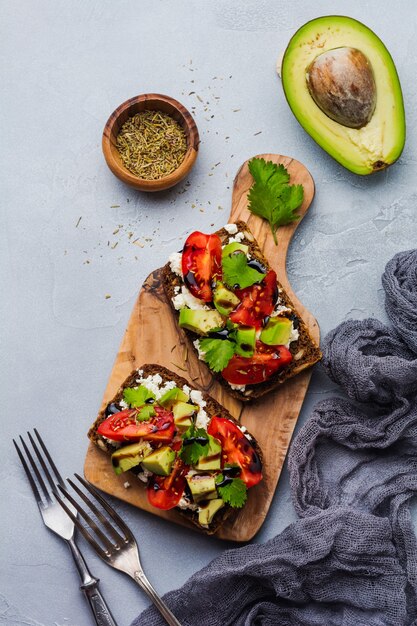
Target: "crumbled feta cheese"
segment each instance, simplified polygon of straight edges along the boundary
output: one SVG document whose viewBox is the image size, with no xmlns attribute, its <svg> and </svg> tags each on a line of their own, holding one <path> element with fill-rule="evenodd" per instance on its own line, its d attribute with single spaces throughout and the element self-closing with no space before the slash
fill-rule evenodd
<svg viewBox="0 0 417 626">
<path fill-rule="evenodd" d="M 150 375 L 144 378 L 142 376 L 139 380 L 139 383 L 145 387 L 154 394 L 157 401 L 163 394 L 161 391 L 160 387 L 162 383 L 162 377 L 158 374 L 153 374 L 155 375 Z"/>
<path fill-rule="evenodd" d="M 183 495 L 177 505 L 180 508 L 184 510 L 184 509 L 188 509 L 194 511 L 198 510 L 198 505 L 195 504 L 190 501 L 187 497 Z"/>
<path fill-rule="evenodd" d="M 181 277 L 182 277 L 182 253 L 180 252 L 175 252 L 170 255 L 168 260 L 170 265 L 171 271 L 175 274 Z"/>
<path fill-rule="evenodd" d="M 231 237 L 229 237 L 228 242 L 228 243 L 241 242 L 243 241 L 245 237 L 243 232 L 238 232 L 235 236 Z"/>
<path fill-rule="evenodd" d="M 178 295 L 179 294 L 181 290 L 180 285 L 179 287 L 178 285 L 174 287 L 174 291 L 175 295 Z"/>
<path fill-rule="evenodd" d="M 143 369 L 138 369 L 137 372 L 140 377 L 144 376 L 143 375 Z"/>
<path fill-rule="evenodd" d="M 198 428 L 202 428 L 207 429 L 207 427 L 210 421 L 210 417 L 209 417 L 204 409 L 200 407 L 200 408 L 197 414 L 195 423 Z"/>
<path fill-rule="evenodd" d="M 163 395 L 168 391 L 176 387 L 176 383 L 173 381 L 167 381 L 160 390 L 161 394 L 162 395 Z"/>
<path fill-rule="evenodd" d="M 291 312 L 291 309 L 285 306 L 278 303 L 277 302 L 274 309 L 270 315 L 270 317 L 275 317 L 285 312 Z"/>
<path fill-rule="evenodd" d="M 121 446 L 121 442 L 115 441 L 112 440 L 102 435 L 101 434 L 102 439 L 108 444 L 115 448 L 119 448 Z"/>
<path fill-rule="evenodd" d="M 144 468 L 143 467 L 142 471 L 137 474 L 138 479 L 145 483 L 147 483 L 149 478 L 152 474 L 150 471 Z"/>
<path fill-rule="evenodd" d="M 286 346 L 288 349 L 292 342 L 297 341 L 299 338 L 299 333 L 298 329 L 295 329 L 292 323 L 292 327 L 290 336 L 288 344 Z"/>
<path fill-rule="evenodd" d="M 204 301 L 194 297 L 185 285 L 182 285 L 181 289 L 181 293 L 179 293 L 172 298 L 172 301 L 176 310 L 179 310 L 187 307 L 193 310 L 209 310 L 210 308 Z"/>
<path fill-rule="evenodd" d="M 200 344 L 200 340 L 198 339 L 196 339 L 193 343 L 198 353 L 198 355 L 199 359 L 204 361 L 205 360 L 204 358 L 206 353 L 201 349 Z"/>
<path fill-rule="evenodd" d="M 244 426 L 240 426 L 240 430 L 243 432 L 245 436 L 248 440 L 252 440 L 252 438 L 250 434 L 248 432 L 246 427 Z"/>
<path fill-rule="evenodd" d="M 230 387 L 234 390 L 245 391 L 246 387 L 246 385 L 241 385 L 229 383 Z"/>
<path fill-rule="evenodd" d="M 185 384 L 182 389 L 185 394 L 189 396 L 188 397 L 189 399 L 190 395 L 191 390 L 189 386 Z"/>
<path fill-rule="evenodd" d="M 201 407 L 205 407 L 207 402 L 203 399 L 202 392 L 199 390 L 192 389 L 190 393 L 190 398 L 193 403 L 198 405 Z"/>
<path fill-rule="evenodd" d="M 125 409 L 129 408 L 129 406 L 124 399 L 122 399 L 119 401 L 119 405 L 122 410 Z"/>
<path fill-rule="evenodd" d="M 224 229 L 231 235 L 233 235 L 237 233 L 238 232 L 238 228 L 236 224 L 232 223 L 224 225 Z"/>
<path fill-rule="evenodd" d="M 125 489 L 127 489 L 131 487 L 131 484 L 127 481 L 123 483 L 125 484 L 123 485 Z"/>
</svg>

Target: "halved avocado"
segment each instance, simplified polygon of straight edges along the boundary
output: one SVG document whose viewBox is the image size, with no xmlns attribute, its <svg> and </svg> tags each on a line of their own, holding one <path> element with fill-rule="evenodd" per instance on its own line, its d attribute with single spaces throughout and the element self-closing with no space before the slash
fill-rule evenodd
<svg viewBox="0 0 417 626">
<path fill-rule="evenodd" d="M 318 144 L 342 165 L 356 174 L 366 175 L 387 167 L 399 158 L 405 144 L 405 117 L 402 92 L 396 69 L 390 54 L 378 36 L 362 23 L 352 18 L 341 16 L 323 16 L 307 23 L 294 34 L 284 54 L 281 68 L 283 88 L 289 105 L 297 120 Z"/>
</svg>

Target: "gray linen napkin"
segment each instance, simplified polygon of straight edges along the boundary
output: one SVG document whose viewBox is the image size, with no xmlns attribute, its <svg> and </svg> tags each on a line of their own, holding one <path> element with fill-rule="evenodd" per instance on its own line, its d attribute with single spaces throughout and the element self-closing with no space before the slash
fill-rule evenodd
<svg viewBox="0 0 417 626">
<path fill-rule="evenodd" d="M 397 254 L 387 265 L 382 280 L 386 295 L 386 308 L 393 330 L 374 319 L 344 322 L 325 338 L 323 365 L 329 376 L 342 387 L 349 399 L 336 398 L 320 402 L 292 444 L 288 455 L 293 502 L 300 519 L 267 543 L 250 545 L 227 551 L 189 579 L 181 589 L 166 594 L 164 599 L 184 626 L 339 626 L 396 626 L 417 624 L 417 544 L 409 513 L 409 500 L 417 490 L 417 249 Z M 166 623 L 151 606 L 133 622 L 132 626 L 162 626 Z"/>
</svg>

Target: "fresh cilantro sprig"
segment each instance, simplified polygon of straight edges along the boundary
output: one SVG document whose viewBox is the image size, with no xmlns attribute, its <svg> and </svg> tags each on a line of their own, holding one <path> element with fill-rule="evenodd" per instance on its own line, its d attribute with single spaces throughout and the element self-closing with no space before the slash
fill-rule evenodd
<svg viewBox="0 0 417 626">
<path fill-rule="evenodd" d="M 199 340 L 200 351 L 204 352 L 204 360 L 214 372 L 220 372 L 225 368 L 235 353 L 236 345 L 235 343 L 227 339 L 221 339 L 208 337 Z"/>
<path fill-rule="evenodd" d="M 247 258 L 245 253 L 241 251 L 236 251 L 233 253 L 222 258 L 223 281 L 230 287 L 234 288 L 237 286 L 242 289 L 250 286 L 257 282 L 261 282 L 266 275 L 249 266 Z"/>
<path fill-rule="evenodd" d="M 188 465 L 195 465 L 201 457 L 207 456 L 209 445 L 209 440 L 208 435 L 205 429 L 195 427 L 195 425 L 191 425 L 182 436 L 183 442 L 179 455 L 182 460 Z M 201 443 L 203 439 L 207 440 L 205 444 Z"/>
<path fill-rule="evenodd" d="M 223 501 L 229 504 L 234 508 L 239 508 L 243 507 L 247 499 L 247 487 L 243 480 L 239 478 L 232 478 L 223 485 L 220 484 L 225 480 L 224 474 L 219 474 L 215 480 L 218 492 Z"/>
<path fill-rule="evenodd" d="M 156 416 L 156 411 L 152 405 L 144 405 L 139 411 L 137 415 L 136 416 L 136 421 L 143 422 L 143 421 L 147 421 L 152 417 Z"/>
<path fill-rule="evenodd" d="M 277 246 L 276 231 L 278 227 L 289 223 L 300 218 L 295 212 L 303 202 L 304 194 L 304 189 L 302 185 L 289 185 L 290 177 L 287 170 L 282 164 L 278 165 L 270 161 L 266 162 L 263 158 L 254 157 L 248 164 L 249 170 L 254 178 L 254 182 L 248 193 L 249 203 L 248 207 L 251 212 L 265 219 L 269 222 L 274 241 Z"/>
<path fill-rule="evenodd" d="M 155 400 L 155 394 L 145 387 L 146 386 L 141 385 L 135 388 L 128 388 L 124 389 L 123 396 L 126 403 L 132 408 L 139 407 L 143 405 L 150 400 Z"/>
</svg>

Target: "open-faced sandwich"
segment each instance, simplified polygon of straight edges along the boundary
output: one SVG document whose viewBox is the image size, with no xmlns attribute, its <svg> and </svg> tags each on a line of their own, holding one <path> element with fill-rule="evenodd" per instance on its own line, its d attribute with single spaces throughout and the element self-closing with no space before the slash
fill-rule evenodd
<svg viewBox="0 0 417 626">
<path fill-rule="evenodd" d="M 260 397 L 280 384 L 320 360 L 322 353 L 311 337 L 306 326 L 269 265 L 245 222 L 240 221 L 235 224 L 228 224 L 216 233 L 208 235 L 194 231 L 187 239 L 182 251 L 172 254 L 163 272 L 164 290 L 178 319 L 179 326 L 189 332 L 199 357 L 233 396 L 245 401 Z"/>
<path fill-rule="evenodd" d="M 220 404 L 208 395 L 191 387 L 185 379 L 159 365 L 148 364 L 132 372 L 111 401 L 99 414 L 88 434 L 90 439 L 103 450 L 109 452 L 114 470 L 117 475 L 130 470 L 146 485 L 148 501 L 154 506 L 165 510 L 175 508 L 206 533 L 213 534 L 231 513 L 245 505 L 248 490 L 262 479 L 261 453 L 255 440 Z"/>
</svg>

